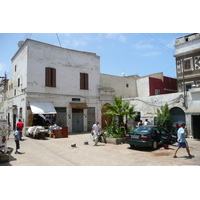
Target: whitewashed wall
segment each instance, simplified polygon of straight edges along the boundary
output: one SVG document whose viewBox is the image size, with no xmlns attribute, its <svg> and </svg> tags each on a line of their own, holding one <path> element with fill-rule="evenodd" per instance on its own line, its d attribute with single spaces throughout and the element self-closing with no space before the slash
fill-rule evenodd
<svg viewBox="0 0 200 200">
<path fill-rule="evenodd" d="M 125 98 L 132 97 L 136 97 L 137 95 L 137 93 L 136 80 L 138 76 L 135 75 L 131 76 L 127 76 L 123 77 L 117 76 L 112 75 L 104 74 L 101 73 L 100 77 L 100 83 L 101 87 L 109 87 L 113 88 L 115 92 L 115 96 L 118 97 L 122 96 Z M 128 88 L 127 86 L 128 83 Z"/>
</svg>

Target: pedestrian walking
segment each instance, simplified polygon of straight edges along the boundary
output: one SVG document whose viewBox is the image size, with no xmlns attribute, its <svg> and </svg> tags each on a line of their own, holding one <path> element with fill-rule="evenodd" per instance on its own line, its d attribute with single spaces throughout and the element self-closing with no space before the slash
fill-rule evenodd
<svg viewBox="0 0 200 200">
<path fill-rule="evenodd" d="M 9 141 L 9 137 L 11 132 L 11 125 L 9 121 L 7 126 L 8 134 L 8 139 Z"/>
<path fill-rule="evenodd" d="M 178 150 L 181 148 L 186 148 L 186 150 L 188 154 L 189 158 L 195 157 L 193 156 L 195 155 L 191 155 L 188 144 L 186 140 L 185 133 L 185 128 L 186 126 L 184 122 L 183 125 L 182 123 L 180 128 L 179 128 L 177 133 L 178 137 L 178 142 L 177 140 L 178 144 L 176 150 L 175 150 L 173 158 L 177 158 L 176 153 L 177 155 Z"/>
<path fill-rule="evenodd" d="M 14 133 L 14 140 L 16 144 L 16 149 L 15 154 L 19 154 L 18 150 L 20 149 L 20 143 L 19 142 L 20 138 L 19 127 L 17 127 L 17 129 Z"/>
<path fill-rule="evenodd" d="M 102 131 L 102 129 L 98 121 L 92 126 L 91 134 L 92 133 L 95 143 L 94 145 L 97 146 L 98 140 L 98 136 L 100 131 Z"/>
<path fill-rule="evenodd" d="M 21 120 L 20 118 L 19 121 L 16 125 L 19 129 L 20 136 L 20 140 L 22 140 L 22 130 L 24 126 L 24 124 Z"/>
</svg>

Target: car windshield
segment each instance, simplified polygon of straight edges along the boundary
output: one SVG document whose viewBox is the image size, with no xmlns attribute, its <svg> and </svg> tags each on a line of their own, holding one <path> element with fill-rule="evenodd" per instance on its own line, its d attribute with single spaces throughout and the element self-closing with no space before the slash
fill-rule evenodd
<svg viewBox="0 0 200 200">
<path fill-rule="evenodd" d="M 134 129 L 133 128 L 133 133 L 137 133 L 150 134 L 152 129 L 152 127 L 142 126 L 140 126 L 138 127 Z"/>
</svg>

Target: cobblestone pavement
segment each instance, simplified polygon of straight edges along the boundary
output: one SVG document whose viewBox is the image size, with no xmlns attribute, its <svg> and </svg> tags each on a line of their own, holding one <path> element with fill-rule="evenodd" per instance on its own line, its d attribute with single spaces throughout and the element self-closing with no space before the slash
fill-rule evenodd
<svg viewBox="0 0 200 200">
<path fill-rule="evenodd" d="M 177 158 L 172 158 L 176 145 L 169 145 L 169 149 L 165 149 L 162 147 L 158 149 L 153 151 L 147 148 L 141 149 L 131 149 L 128 144 L 122 144 L 118 145 L 110 144 L 98 143 L 98 146 L 93 146 L 94 144 L 90 136 L 90 133 L 82 133 L 78 134 L 69 134 L 69 138 L 56 138 L 36 139 L 31 138 L 27 137 L 23 137 L 24 141 L 20 141 L 20 150 L 21 154 L 15 154 L 14 149 L 10 157 L 10 162 L 4 163 L 0 163 L 0 166 L 193 166 L 200 165 L 200 141 L 195 139 L 187 138 L 190 147 L 191 153 L 196 156 L 190 160 L 188 157 L 185 149 L 180 149 L 177 155 Z M 8 147 L 15 148 L 15 143 L 12 135 L 8 141 Z M 71 147 L 71 143 L 76 143 L 76 148 Z M 88 140 L 88 145 L 84 144 Z"/>
</svg>

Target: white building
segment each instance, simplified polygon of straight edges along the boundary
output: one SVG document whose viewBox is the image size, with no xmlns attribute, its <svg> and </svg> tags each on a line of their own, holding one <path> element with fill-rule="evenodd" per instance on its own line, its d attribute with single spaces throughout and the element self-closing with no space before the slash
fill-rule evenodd
<svg viewBox="0 0 200 200">
<path fill-rule="evenodd" d="M 190 135 L 199 139 L 200 135 L 198 132 L 199 128 L 200 112 L 199 108 L 200 98 L 200 88 L 193 88 L 186 92 L 181 91 L 178 93 L 155 95 L 157 90 L 162 91 L 159 87 L 164 79 L 163 74 L 159 73 L 143 77 L 140 77 L 136 75 L 119 77 L 100 73 L 100 57 L 94 53 L 72 50 L 51 45 L 28 39 L 20 46 L 12 60 L 12 73 L 11 78 L 4 87 L 3 92 L 3 102 L 1 102 L 0 113 L 1 119 L 7 119 L 15 127 L 17 120 L 21 118 L 26 126 L 44 123 L 41 113 L 51 122 L 55 121 L 61 127 L 67 126 L 69 132 L 75 132 L 90 131 L 92 126 L 95 121 L 99 121 L 104 126 L 105 124 L 104 105 L 112 104 L 114 98 L 122 96 L 125 99 L 129 99 L 131 104 L 135 104 L 135 110 L 139 113 L 142 120 L 148 119 L 153 125 L 157 109 L 166 103 L 168 103 L 173 122 L 186 123 Z M 168 82 L 163 82 L 163 92 L 175 92 L 169 86 Z"/>
<path fill-rule="evenodd" d="M 100 57 L 93 53 L 84 52 L 67 49 L 27 39 L 20 47 L 12 59 L 12 73 L 11 78 L 8 83 L 8 89 L 4 96 L 4 104 L 1 117 L 9 120 L 14 128 L 18 119 L 22 119 L 26 126 L 36 124 L 44 119 L 37 114 L 44 114 L 46 118 L 48 118 L 50 122 L 56 121 L 57 124 L 61 126 L 67 126 L 69 132 L 78 132 L 90 130 L 93 123 L 101 118 L 101 107 L 99 95 L 100 75 Z"/>
</svg>

